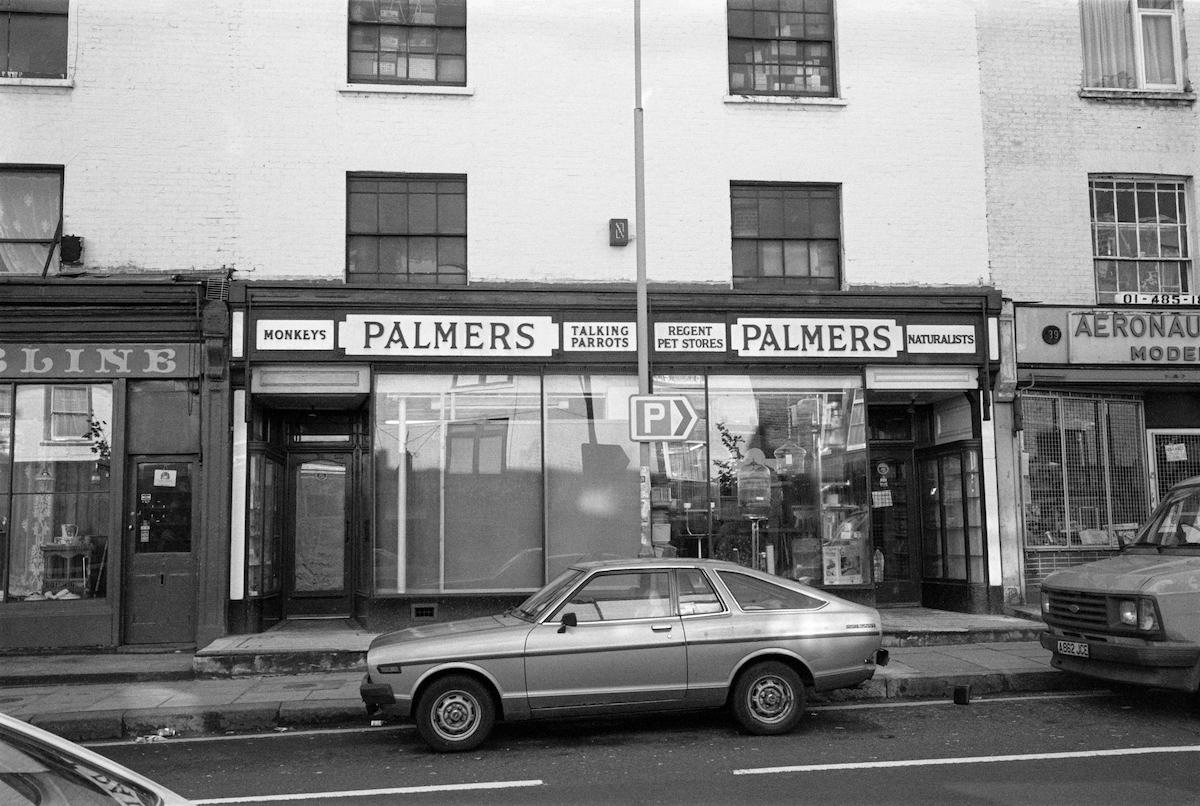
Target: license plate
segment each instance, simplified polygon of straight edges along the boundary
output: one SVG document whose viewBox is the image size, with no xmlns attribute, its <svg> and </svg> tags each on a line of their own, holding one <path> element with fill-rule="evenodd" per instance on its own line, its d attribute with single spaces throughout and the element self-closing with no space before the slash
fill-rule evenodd
<svg viewBox="0 0 1200 806">
<path fill-rule="evenodd" d="M 1057 651 L 1059 654 L 1085 658 L 1089 657 L 1089 646 L 1087 643 L 1067 641 L 1061 640 L 1057 642 Z"/>
</svg>

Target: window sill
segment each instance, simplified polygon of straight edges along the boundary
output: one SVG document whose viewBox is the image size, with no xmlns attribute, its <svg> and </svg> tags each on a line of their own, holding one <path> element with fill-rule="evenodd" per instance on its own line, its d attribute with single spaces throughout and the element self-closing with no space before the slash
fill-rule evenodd
<svg viewBox="0 0 1200 806">
<path fill-rule="evenodd" d="M 463 87 L 415 85 L 355 84 L 344 84 L 338 91 L 344 94 L 372 94 L 471 96 L 475 93 L 472 87 Z"/>
<path fill-rule="evenodd" d="M 1147 103 L 1167 105 L 1189 105 L 1195 102 L 1197 95 L 1192 91 L 1156 91 L 1089 89 L 1081 89 L 1078 96 L 1084 99 L 1112 102 L 1122 102 Z"/>
<path fill-rule="evenodd" d="M 37 88 L 70 89 L 74 88 L 74 79 L 68 79 L 20 78 L 10 77 L 0 77 L 0 87 L 30 87 Z"/>
<path fill-rule="evenodd" d="M 727 95 L 723 101 L 727 104 L 756 104 L 794 106 L 844 107 L 848 105 L 846 99 L 842 98 L 795 96 L 738 95 Z"/>
</svg>

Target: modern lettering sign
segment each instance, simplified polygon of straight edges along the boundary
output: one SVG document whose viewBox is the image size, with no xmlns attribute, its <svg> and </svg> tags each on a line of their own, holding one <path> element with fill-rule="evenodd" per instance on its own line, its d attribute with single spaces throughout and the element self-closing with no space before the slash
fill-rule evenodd
<svg viewBox="0 0 1200 806">
<path fill-rule="evenodd" d="M 255 336 L 256 348 L 260 350 L 277 350 L 282 351 L 305 350 L 330 350 L 334 348 L 334 322 L 330 320 L 260 320 L 256 323 Z"/>
<path fill-rule="evenodd" d="M 1171 363 L 1200 364 L 1200 313 L 1095 309 L 1072 311 L 1068 314 L 1068 360 L 1072 363 L 1131 363 L 1140 364 Z"/>
<path fill-rule="evenodd" d="M 559 327 L 551 317 L 544 316 L 365 315 L 351 314 L 339 325 L 338 344 L 349 356 L 453 356 L 504 357 L 550 357 L 559 346 Z"/>
<path fill-rule="evenodd" d="M 562 326 L 563 330 L 563 350 L 570 352 L 594 352 L 637 351 L 636 323 L 630 322 L 564 322 Z"/>
<path fill-rule="evenodd" d="M 893 319 L 777 318 L 738 318 L 733 326 L 732 343 L 739 356 L 746 357 L 781 358 L 836 357 L 860 359 L 865 358 L 895 358 L 904 345 L 903 328 Z"/>
<path fill-rule="evenodd" d="M 728 348 L 725 323 L 708 322 L 656 322 L 654 329 L 654 350 L 658 352 L 725 352 Z"/>
<path fill-rule="evenodd" d="M 0 378 L 29 380 L 40 378 L 91 378 L 138 377 L 179 378 L 192 377 L 198 374 L 198 362 L 193 362 L 193 345 L 181 343 L 131 344 L 66 344 L 32 345 L 4 343 L 0 345 Z"/>
<path fill-rule="evenodd" d="M 976 352 L 976 333 L 974 325 L 907 325 L 905 346 L 908 353 L 963 353 L 972 354 Z"/>
</svg>

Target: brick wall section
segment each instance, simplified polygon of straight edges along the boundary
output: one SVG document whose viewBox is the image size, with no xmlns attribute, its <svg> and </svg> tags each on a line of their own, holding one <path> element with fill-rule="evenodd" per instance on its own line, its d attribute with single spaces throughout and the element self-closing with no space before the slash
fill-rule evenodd
<svg viewBox="0 0 1200 806">
<path fill-rule="evenodd" d="M 1083 64 L 1079 4 L 1065 0 L 987 0 L 979 4 L 979 32 L 987 170 L 988 229 L 993 283 L 1015 300 L 1068 304 L 1095 304 L 1087 183 L 1089 173 L 1126 172 L 1194 176 L 1197 172 L 1197 113 L 1194 106 L 1128 102 L 1116 103 L 1079 98 Z M 1200 42 L 1200 3 L 1185 2 L 1184 19 L 1189 41 Z M 1197 245 L 1193 209 L 1192 245 Z"/>
<path fill-rule="evenodd" d="M 637 252 L 607 246 L 608 218 L 634 218 L 633 9 L 580 0 L 471 2 L 468 23 L 468 96 L 346 92 L 346 3 L 285 0 L 127 0 L 72 0 L 77 70 L 70 90 L 0 86 L 0 162 L 66 165 L 66 232 L 85 236 L 88 269 L 180 272 L 231 267 L 244 279 L 341 279 L 345 263 L 345 176 L 348 171 L 446 172 L 468 174 L 469 274 L 477 281 L 632 281 Z M 842 0 L 837 11 L 843 106 L 727 104 L 727 38 L 724 0 L 660 0 L 642 5 L 649 276 L 654 281 L 730 283 L 729 181 L 839 182 L 843 187 L 845 269 L 850 284 L 976 284 L 989 281 L 975 5 L 968 3 L 931 4 L 912 0 Z"/>
</svg>

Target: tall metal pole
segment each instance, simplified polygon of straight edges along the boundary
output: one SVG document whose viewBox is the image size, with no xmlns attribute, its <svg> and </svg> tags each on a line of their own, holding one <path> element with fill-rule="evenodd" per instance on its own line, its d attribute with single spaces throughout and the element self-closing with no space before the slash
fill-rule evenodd
<svg viewBox="0 0 1200 806">
<path fill-rule="evenodd" d="M 649 323 L 646 266 L 645 193 L 641 58 L 641 1 L 634 0 L 634 58 L 635 92 L 634 127 L 635 173 L 635 237 L 637 272 L 637 342 L 639 394 L 644 395 L 650 394 L 649 338 Z M 644 556 L 653 553 L 650 507 L 650 491 L 651 443 L 643 441 L 639 443 L 640 453 L 641 505 L 641 542 L 639 553 Z"/>
</svg>

